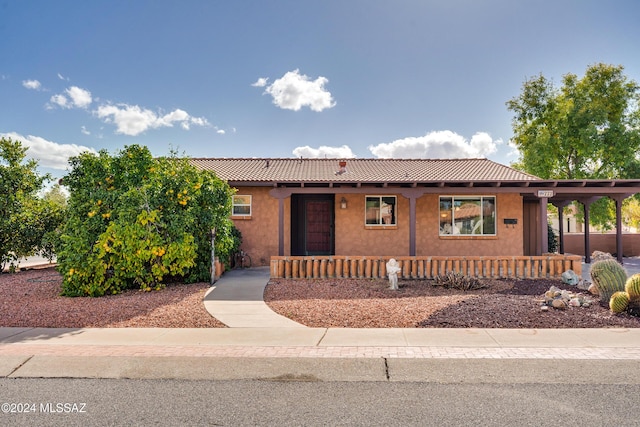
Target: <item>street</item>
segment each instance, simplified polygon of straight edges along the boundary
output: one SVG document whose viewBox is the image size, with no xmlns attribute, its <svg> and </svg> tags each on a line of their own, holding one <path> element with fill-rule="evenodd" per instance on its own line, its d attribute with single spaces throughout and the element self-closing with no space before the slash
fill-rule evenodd
<svg viewBox="0 0 640 427">
<path fill-rule="evenodd" d="M 2 378 L 0 382 L 0 399 L 2 403 L 1 424 L 8 426 L 43 426 L 170 425 L 269 426 L 362 425 L 507 426 L 531 425 L 542 426 L 599 426 L 606 425 L 627 426 L 640 425 L 636 409 L 640 384 L 598 384 L 596 379 L 590 384 L 503 383 L 359 382 L 274 381 L 258 380 L 222 381 L 104 379 L 20 379 Z"/>
</svg>

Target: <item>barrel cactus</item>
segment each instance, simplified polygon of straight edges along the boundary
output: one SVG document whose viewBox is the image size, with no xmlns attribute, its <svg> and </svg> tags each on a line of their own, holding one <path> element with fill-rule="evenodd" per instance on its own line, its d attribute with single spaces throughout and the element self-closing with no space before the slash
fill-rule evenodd
<svg viewBox="0 0 640 427">
<path fill-rule="evenodd" d="M 627 278 L 626 270 L 614 259 L 603 259 L 593 263 L 590 270 L 591 279 L 597 288 L 600 296 L 601 303 L 604 304 L 609 301 L 612 295 L 616 292 L 625 290 L 625 285 Z"/>
<path fill-rule="evenodd" d="M 629 295 L 631 299 L 640 299 L 640 273 L 637 273 L 628 278 L 625 284 L 625 290 Z"/>
<path fill-rule="evenodd" d="M 609 306 L 610 304 L 610 310 L 614 313 L 620 313 L 624 312 L 627 308 L 630 300 L 628 293 L 623 291 L 617 291 L 611 296 Z"/>
</svg>

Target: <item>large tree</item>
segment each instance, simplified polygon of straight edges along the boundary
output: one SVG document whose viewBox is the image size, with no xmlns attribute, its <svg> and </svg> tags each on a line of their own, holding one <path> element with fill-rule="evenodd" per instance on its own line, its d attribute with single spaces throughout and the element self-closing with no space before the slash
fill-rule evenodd
<svg viewBox="0 0 640 427">
<path fill-rule="evenodd" d="M 580 78 L 571 73 L 564 75 L 561 88 L 555 87 L 552 82 L 541 74 L 524 82 L 521 94 L 507 102 L 508 109 L 514 113 L 512 123 L 514 134 L 512 142 L 519 149 L 521 157 L 515 166 L 544 179 L 612 179 L 639 178 L 640 164 L 637 154 L 640 147 L 640 86 L 625 76 L 623 67 L 599 63 L 588 67 L 584 76 Z M 610 221 L 608 201 L 604 200 L 594 206 L 594 222 L 606 226 Z"/>
<path fill-rule="evenodd" d="M 27 148 L 18 141 L 14 141 L 8 138 L 0 138 L 0 273 L 7 264 L 15 264 L 20 258 L 40 252 L 46 255 L 51 255 L 51 236 L 60 225 L 64 216 L 64 206 L 48 198 L 40 198 L 38 194 L 49 177 L 38 173 L 37 168 L 37 162 L 33 160 L 25 160 Z"/>
<path fill-rule="evenodd" d="M 198 170 L 185 159 L 176 157 L 175 153 L 165 158 L 153 158 L 147 148 L 133 144 L 113 157 L 103 150 L 97 155 L 85 153 L 70 160 L 71 172 L 62 179 L 70 191 L 69 212 L 58 256 L 59 269 L 63 276 L 63 294 L 71 296 L 99 296 L 132 287 L 148 290 L 161 287 L 167 278 L 195 281 L 208 279 L 211 253 L 210 230 L 217 229 L 216 253 L 222 255 L 232 250 L 231 223 L 229 217 L 232 189 L 211 172 Z"/>
</svg>

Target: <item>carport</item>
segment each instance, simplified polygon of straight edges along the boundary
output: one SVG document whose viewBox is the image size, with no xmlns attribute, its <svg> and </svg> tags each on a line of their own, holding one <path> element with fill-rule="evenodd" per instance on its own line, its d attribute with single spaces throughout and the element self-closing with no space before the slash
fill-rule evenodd
<svg viewBox="0 0 640 427">
<path fill-rule="evenodd" d="M 559 224 L 559 252 L 564 255 L 563 216 L 563 208 L 573 201 L 579 202 L 584 208 L 584 243 L 585 263 L 591 263 L 591 256 L 589 230 L 590 219 L 589 221 L 590 206 L 596 201 L 604 197 L 608 197 L 616 203 L 616 238 L 617 258 L 619 262 L 623 262 L 622 239 L 622 217 L 621 208 L 624 200 L 640 192 L 640 180 L 541 180 L 523 183 L 527 190 L 521 192 L 525 206 L 525 222 L 525 242 L 529 242 L 529 252 L 544 253 L 548 252 L 547 204 L 550 203 L 558 208 Z"/>
</svg>

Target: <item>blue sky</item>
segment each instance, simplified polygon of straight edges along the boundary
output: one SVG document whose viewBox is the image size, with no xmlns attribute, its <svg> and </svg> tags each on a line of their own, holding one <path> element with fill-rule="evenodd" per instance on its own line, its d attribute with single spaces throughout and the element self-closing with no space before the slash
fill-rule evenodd
<svg viewBox="0 0 640 427">
<path fill-rule="evenodd" d="M 588 66 L 599 62 L 624 66 L 627 77 L 640 82 L 640 3 L 634 0 L 593 1 L 589 0 L 442 0 L 204 1 L 0 0 L 0 135 L 22 140 L 44 171 L 63 176 L 68 157 L 85 150 L 106 149 L 113 154 L 128 144 L 148 145 L 154 155 L 165 155 L 173 148 L 191 157 L 395 157 L 426 158 L 486 157 L 507 165 L 518 158 L 510 144 L 512 115 L 504 103 L 519 95 L 524 81 L 541 73 L 560 86 L 563 73 L 582 75 Z"/>
</svg>

